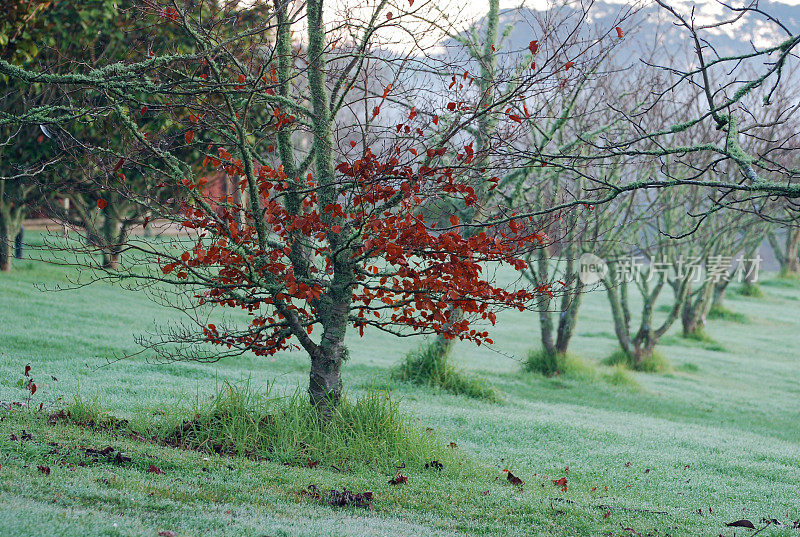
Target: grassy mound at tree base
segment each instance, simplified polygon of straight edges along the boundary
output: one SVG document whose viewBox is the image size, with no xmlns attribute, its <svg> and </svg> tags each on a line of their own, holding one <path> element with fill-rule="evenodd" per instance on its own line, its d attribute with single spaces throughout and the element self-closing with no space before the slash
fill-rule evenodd
<svg viewBox="0 0 800 537">
<path fill-rule="evenodd" d="M 735 312 L 724 306 L 716 305 L 712 305 L 708 313 L 707 318 L 710 320 L 722 320 L 744 324 L 748 324 L 749 320 L 747 316 L 741 313 Z M 763 294 L 757 287 L 759 294 L 763 296 Z"/>
<path fill-rule="evenodd" d="M 387 472 L 401 462 L 411 466 L 421 466 L 432 460 L 452 460 L 454 454 L 433 436 L 412 422 L 387 395 L 373 392 L 353 402 L 344 397 L 329 420 L 323 421 L 317 412 L 299 392 L 287 397 L 273 396 L 268 389 L 260 393 L 247 382 L 237 385 L 226 382 L 213 398 L 194 404 L 190 419 L 183 419 L 178 415 L 146 432 L 135 430 L 126 423 L 111 416 L 95 403 L 86 403 L 79 396 L 59 415 L 80 425 L 109 430 L 108 424 L 123 424 L 115 429 L 138 437 L 151 438 L 163 444 L 213 453 L 235 455 L 295 465 L 362 466 Z"/>
<path fill-rule="evenodd" d="M 669 363 L 665 357 L 660 353 L 655 351 L 650 355 L 644 358 L 640 363 L 636 363 L 633 355 L 620 349 L 602 361 L 604 364 L 613 366 L 620 365 L 632 370 L 644 372 L 667 372 L 670 368 Z"/>
<path fill-rule="evenodd" d="M 759 284 L 753 284 L 751 285 L 741 285 L 736 291 L 739 295 L 754 298 L 764 298 L 764 293 Z M 784 279 L 782 280 L 770 280 L 773 281 L 778 281 L 777 286 L 793 286 L 797 284 L 797 280 L 793 279 Z"/>
<path fill-rule="evenodd" d="M 464 374 L 451 365 L 447 357 L 441 358 L 433 342 L 407 354 L 403 362 L 392 371 L 391 375 L 394 380 L 410 382 L 419 385 L 436 387 L 451 393 L 494 402 L 500 402 L 500 397 L 496 390 L 484 379 Z"/>
<path fill-rule="evenodd" d="M 525 371 L 536 373 L 549 377 L 557 376 L 585 380 L 594 380 L 597 375 L 596 370 L 589 364 L 579 357 L 569 353 L 550 353 L 542 349 L 530 350 L 526 360 L 522 366 Z"/>
</svg>

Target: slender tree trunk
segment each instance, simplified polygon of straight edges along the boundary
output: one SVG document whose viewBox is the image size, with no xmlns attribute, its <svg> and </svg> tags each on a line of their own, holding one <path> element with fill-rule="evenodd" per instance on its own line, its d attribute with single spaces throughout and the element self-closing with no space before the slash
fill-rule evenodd
<svg viewBox="0 0 800 537">
<path fill-rule="evenodd" d="M 726 295 L 728 284 L 729 286 L 730 279 L 725 279 L 718 282 L 714 285 L 712 304 L 713 307 L 721 308 L 724 307 L 724 302 Z"/>
<path fill-rule="evenodd" d="M 540 337 L 543 350 L 547 353 L 551 355 L 556 353 L 553 334 L 554 330 L 554 324 L 550 310 L 551 298 L 546 293 L 542 293 L 537 300 L 537 305 L 540 327 Z M 549 272 L 548 264 L 549 260 L 548 249 L 542 248 L 536 253 L 537 257 L 537 271 L 538 279 L 535 283 L 540 284 L 547 281 Z"/>
<path fill-rule="evenodd" d="M 11 270 L 12 266 L 13 241 L 16 234 L 11 215 L 6 211 L 0 211 L 0 271 L 7 272 Z"/>
<path fill-rule="evenodd" d="M 23 250 L 24 246 L 24 228 L 21 224 L 14 240 L 14 257 L 17 259 L 22 259 L 24 254 Z"/>
<path fill-rule="evenodd" d="M 9 272 L 11 269 L 11 258 L 12 260 L 11 252 L 12 250 L 10 237 L 1 224 L 0 227 L 0 271 L 5 272 Z"/>
<path fill-rule="evenodd" d="M 567 352 L 569 344 L 573 335 L 577 321 L 577 316 L 582 300 L 582 294 L 583 286 L 579 279 L 574 272 L 574 265 L 571 257 L 567 264 L 566 271 L 568 276 L 566 282 L 565 293 L 562 298 L 561 307 L 561 311 L 559 315 L 556 344 L 555 348 L 556 352 L 563 355 Z"/>
</svg>

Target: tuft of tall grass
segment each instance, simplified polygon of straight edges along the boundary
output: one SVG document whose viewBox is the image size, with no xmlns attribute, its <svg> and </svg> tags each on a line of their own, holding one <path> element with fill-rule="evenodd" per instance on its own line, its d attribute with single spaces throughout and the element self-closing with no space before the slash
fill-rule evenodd
<svg viewBox="0 0 800 537">
<path fill-rule="evenodd" d="M 85 400 L 78 391 L 74 397 L 63 410 L 54 413 L 51 419 L 65 419 L 85 427 L 100 429 L 117 430 L 128 428 L 128 421 L 113 416 L 102 406 L 96 398 L 92 400 Z"/>
<path fill-rule="evenodd" d="M 384 470 L 394 468 L 399 462 L 421 466 L 430 461 L 448 459 L 454 456 L 434 436 L 424 431 L 399 410 L 399 404 L 383 393 L 372 392 L 354 401 L 344 397 L 329 419 L 324 420 L 300 392 L 282 397 L 273 395 L 270 387 L 263 391 L 255 390 L 247 380 L 240 384 L 225 383 L 212 399 L 196 402 L 192 417 L 161 436 L 162 440 L 170 444 L 204 451 L 262 458 L 288 464 L 316 464 L 341 466 L 364 465 Z"/>
<path fill-rule="evenodd" d="M 451 393 L 494 402 L 500 402 L 500 397 L 496 390 L 484 379 L 463 373 L 450 364 L 448 360 L 441 357 L 433 343 L 408 353 L 400 365 L 393 369 L 391 375 L 394 380 L 405 381 L 420 385 L 440 388 Z"/>
<path fill-rule="evenodd" d="M 558 376 L 582 380 L 594 380 L 597 375 L 596 369 L 579 357 L 569 353 L 550 353 L 543 349 L 536 349 L 529 352 L 526 360 L 522 366 L 525 371 L 536 373 L 549 377 Z"/>
<path fill-rule="evenodd" d="M 634 356 L 630 353 L 628 353 L 621 349 L 619 349 L 602 361 L 606 365 L 619 366 L 632 370 L 644 372 L 667 372 L 670 368 L 668 361 L 661 353 L 654 351 L 651 355 L 647 356 L 640 362 L 636 363 Z"/>
<path fill-rule="evenodd" d="M 611 385 L 627 389 L 633 391 L 637 391 L 641 389 L 640 385 L 631 374 L 629 370 L 621 363 L 618 363 L 612 367 L 610 372 L 601 374 L 604 381 Z"/>
<path fill-rule="evenodd" d="M 744 324 L 748 324 L 750 319 L 744 314 L 735 312 L 724 306 L 718 305 L 712 305 L 708 313 L 707 318 L 713 320 L 722 320 Z"/>
<path fill-rule="evenodd" d="M 739 295 L 754 298 L 764 298 L 764 293 L 759 284 L 751 284 L 749 285 L 741 285 L 736 291 Z M 780 287 L 792 287 L 798 284 L 796 279 L 789 279 L 779 278 L 765 282 L 765 285 L 774 285 Z"/>
</svg>

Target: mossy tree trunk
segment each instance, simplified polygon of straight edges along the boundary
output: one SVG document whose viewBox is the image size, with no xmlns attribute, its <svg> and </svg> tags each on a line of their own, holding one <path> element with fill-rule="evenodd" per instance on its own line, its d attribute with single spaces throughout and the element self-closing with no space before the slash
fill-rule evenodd
<svg viewBox="0 0 800 537">
<path fill-rule="evenodd" d="M 786 278 L 795 278 L 800 277 L 800 238 L 800 227 L 793 227 L 784 229 L 783 245 L 774 231 L 767 234 L 768 241 L 780 266 L 780 276 Z"/>
<path fill-rule="evenodd" d="M 693 294 L 691 291 L 691 283 L 688 284 L 687 298 L 684 302 L 681 311 L 682 333 L 684 337 L 690 337 L 699 334 L 703 329 L 706 323 L 706 318 L 711 307 L 715 289 L 716 289 L 715 283 L 711 280 L 706 280 Z"/>
<path fill-rule="evenodd" d="M 570 251 L 561 252 L 566 256 L 563 280 L 564 284 L 557 310 L 555 306 L 555 299 L 546 293 L 542 293 L 536 303 L 540 327 L 540 336 L 542 349 L 550 356 L 564 355 L 568 350 L 571 339 L 574 335 L 578 313 L 582 300 L 583 285 L 575 271 L 575 265 L 574 252 Z M 534 285 L 541 285 L 549 282 L 551 276 L 550 271 L 551 256 L 548 248 L 541 248 L 536 251 L 536 270 L 524 273 Z M 534 260 L 529 259 L 529 267 Z M 554 323 L 554 315 L 558 321 Z"/>
<path fill-rule="evenodd" d="M 22 195 L 24 200 L 31 189 L 11 181 L 0 181 L 0 271 L 6 272 L 11 271 L 14 248 L 14 242 L 21 228 L 22 222 L 26 214 L 27 203 L 19 201 L 17 196 Z"/>
<path fill-rule="evenodd" d="M 665 275 L 659 275 L 652 287 L 645 276 L 635 283 L 642 297 L 642 307 L 639 325 L 634 335 L 631 330 L 631 316 L 628 295 L 629 282 L 616 276 L 620 273 L 618 262 L 612 261 L 608 263 L 610 273 L 603 280 L 611 308 L 616 334 L 622 351 L 631 357 L 633 367 L 639 369 L 652 355 L 659 340 L 669 329 L 678 318 L 689 291 L 689 277 L 682 278 L 672 285 L 674 293 L 672 306 L 667 316 L 659 326 L 654 326 L 654 308 L 667 280 Z"/>
<path fill-rule="evenodd" d="M 313 348 L 308 348 L 311 359 L 309 390 L 310 401 L 319 411 L 321 416 L 328 417 L 339 404 L 342 391 L 341 366 L 347 356 L 345 337 L 352 298 L 352 284 L 355 280 L 355 268 L 340 235 L 330 232 L 327 237 L 332 250 L 343 252 L 333 259 L 333 277 L 329 291 L 323 297 L 319 309 L 323 312 L 321 320 L 323 331 L 321 342 Z M 308 80 L 313 110 L 312 131 L 313 136 L 312 147 L 315 171 L 320 187 L 318 193 L 320 207 L 336 203 L 338 195 L 333 158 L 333 128 L 326 77 L 326 55 L 325 30 L 323 18 L 323 0 L 309 0 L 307 4 L 309 69 Z M 305 252 L 293 249 L 290 255 L 295 270 L 302 274 L 307 274 Z M 292 160 L 290 142 L 284 139 L 281 152 Z M 282 41 L 280 50 L 287 49 L 286 28 L 281 36 Z M 329 214 L 325 223 L 332 226 L 336 217 Z M 288 84 L 287 80 L 282 79 L 280 84 Z M 293 210 L 292 203 L 287 208 Z M 289 61 L 291 57 L 282 60 Z"/>
</svg>

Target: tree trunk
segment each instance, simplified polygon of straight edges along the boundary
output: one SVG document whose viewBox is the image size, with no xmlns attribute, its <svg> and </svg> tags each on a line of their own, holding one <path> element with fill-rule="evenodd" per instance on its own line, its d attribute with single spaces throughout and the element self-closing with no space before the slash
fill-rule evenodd
<svg viewBox="0 0 800 537">
<path fill-rule="evenodd" d="M 715 284 L 714 288 L 712 306 L 719 308 L 724 307 L 724 302 L 726 295 L 727 288 L 730 281 L 730 279 L 725 280 L 721 280 Z"/>
<path fill-rule="evenodd" d="M 654 342 L 648 338 L 646 338 L 641 342 L 637 342 L 633 347 L 631 353 L 633 360 L 633 368 L 637 370 L 641 369 L 646 360 L 650 359 L 653 354 L 655 346 Z"/>
<path fill-rule="evenodd" d="M 12 258 L 11 253 L 12 251 L 11 246 L 11 242 L 9 237 L 0 231 L 0 271 L 5 272 L 9 272 L 11 269 L 11 260 Z"/>
<path fill-rule="evenodd" d="M 20 226 L 15 238 L 14 245 L 14 257 L 17 259 L 23 259 L 24 235 L 24 227 Z"/>
<path fill-rule="evenodd" d="M 618 283 L 614 283 L 609 279 L 604 279 L 603 282 L 606 289 L 611 309 L 615 332 L 622 350 L 627 353 L 631 353 L 630 320 L 629 312 L 627 310 L 626 292 L 627 282 L 623 281 Z M 609 278 L 612 276 L 616 266 L 610 263 L 609 266 L 610 271 Z"/>
<path fill-rule="evenodd" d="M 0 271 L 7 272 L 11 270 L 12 250 L 12 246 L 14 233 L 12 228 L 10 215 L 7 213 L 3 214 L 0 214 Z"/>
<path fill-rule="evenodd" d="M 103 263 L 102 267 L 105 269 L 114 270 L 119 270 L 121 254 L 117 251 L 112 251 L 110 252 L 103 252 Z"/>
<path fill-rule="evenodd" d="M 311 365 L 309 387 L 310 402 L 319 412 L 322 419 L 329 419 L 340 402 L 342 391 L 341 366 L 346 352 L 343 342 L 340 347 L 327 349 L 321 347 L 319 352 L 311 356 Z"/>
<path fill-rule="evenodd" d="M 562 303 L 562 311 L 559 317 L 555 350 L 560 354 L 566 354 L 569 344 L 574 333 L 577 320 L 577 316 L 582 300 L 582 284 L 575 278 L 574 286 L 568 286 L 569 290 L 565 296 L 566 305 Z"/>
<path fill-rule="evenodd" d="M 781 277 L 790 278 L 797 278 L 800 274 L 800 260 L 798 257 L 800 246 L 800 229 L 787 229 L 786 246 L 780 273 Z"/>
<path fill-rule="evenodd" d="M 703 287 L 698 291 L 698 295 L 693 302 L 689 296 L 683 303 L 681 317 L 683 332 L 683 337 L 690 337 L 697 334 L 702 330 L 706 323 L 706 318 L 711 306 L 712 295 L 717 287 L 709 281 L 704 283 Z"/>
</svg>

